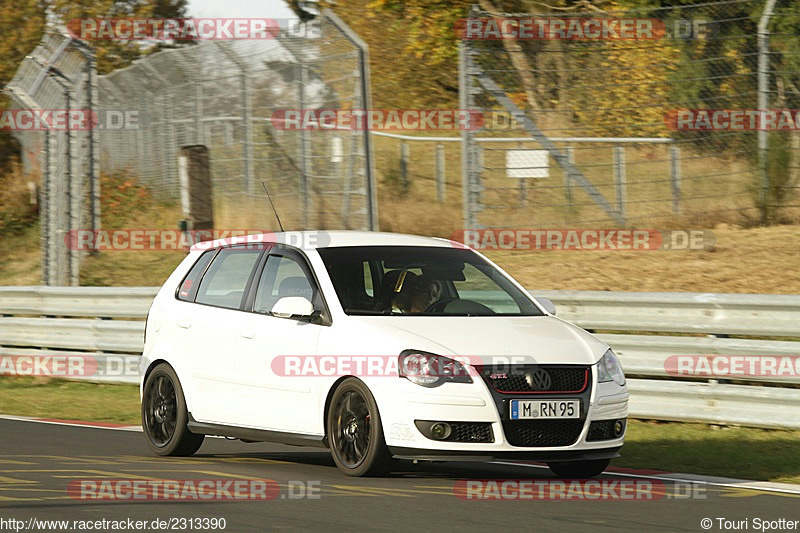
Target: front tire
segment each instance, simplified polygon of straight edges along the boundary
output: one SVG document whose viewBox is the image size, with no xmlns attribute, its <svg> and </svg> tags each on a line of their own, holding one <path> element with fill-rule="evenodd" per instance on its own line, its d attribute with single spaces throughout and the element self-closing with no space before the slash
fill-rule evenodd
<svg viewBox="0 0 800 533">
<path fill-rule="evenodd" d="M 560 462 L 555 462 L 547 463 L 549 468 L 557 477 L 568 479 L 587 479 L 595 477 L 599 475 L 607 468 L 610 463 L 610 459 L 604 459 L 600 460 L 591 460 Z"/>
<path fill-rule="evenodd" d="M 336 389 L 330 403 L 327 415 L 327 435 L 332 456 L 338 468 L 348 476 L 361 476 L 380 475 L 388 472 L 391 464 L 391 456 L 385 443 L 378 406 L 367 386 L 361 381 L 355 378 L 348 378 Z"/>
<path fill-rule="evenodd" d="M 187 428 L 188 414 L 182 388 L 175 372 L 169 364 L 163 363 L 155 367 L 147 377 L 143 389 L 141 411 L 142 425 L 148 445 L 157 454 L 163 456 L 188 456 L 194 454 L 203 443 L 204 435 L 193 434 Z"/>
</svg>

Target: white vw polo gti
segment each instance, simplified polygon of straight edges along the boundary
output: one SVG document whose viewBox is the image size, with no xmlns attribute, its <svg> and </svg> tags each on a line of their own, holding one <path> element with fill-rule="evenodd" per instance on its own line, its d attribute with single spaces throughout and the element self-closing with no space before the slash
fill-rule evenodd
<svg viewBox="0 0 800 533">
<path fill-rule="evenodd" d="M 205 435 L 329 448 L 336 465 L 347 475 L 360 476 L 388 472 L 394 459 L 451 460 L 525 459 L 544 462 L 560 477 L 585 478 L 600 474 L 623 446 L 629 396 L 620 363 L 608 346 L 587 332 L 554 316 L 556 311 L 549 300 L 532 297 L 520 284 L 478 252 L 449 240 L 376 232 L 321 231 L 276 233 L 196 244 L 156 295 L 148 315 L 141 369 L 142 424 L 148 444 L 158 455 L 190 455 L 199 450 Z"/>
</svg>

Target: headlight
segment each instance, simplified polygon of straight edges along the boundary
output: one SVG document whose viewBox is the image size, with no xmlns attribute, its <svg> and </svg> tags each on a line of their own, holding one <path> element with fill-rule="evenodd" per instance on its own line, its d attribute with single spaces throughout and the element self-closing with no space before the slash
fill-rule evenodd
<svg viewBox="0 0 800 533">
<path fill-rule="evenodd" d="M 418 385 L 429 387 L 436 387 L 446 382 L 465 383 L 473 383 L 467 368 L 459 362 L 450 358 L 416 350 L 404 350 L 399 357 L 398 366 L 399 375 Z"/>
<path fill-rule="evenodd" d="M 608 382 L 613 381 L 621 386 L 625 385 L 625 376 L 622 368 L 616 356 L 610 348 L 604 355 L 598 363 L 598 382 Z"/>
</svg>

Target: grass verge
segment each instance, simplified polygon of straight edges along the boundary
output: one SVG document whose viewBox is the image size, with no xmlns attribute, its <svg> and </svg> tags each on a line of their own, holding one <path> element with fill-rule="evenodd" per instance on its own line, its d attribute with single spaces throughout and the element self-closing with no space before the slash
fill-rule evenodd
<svg viewBox="0 0 800 533">
<path fill-rule="evenodd" d="M 649 469 L 792 483 L 800 483 L 800 431 L 785 431 L 735 427 L 717 428 L 702 424 L 689 424 L 631 420 L 622 457 L 614 461 L 614 466 L 642 469 Z M 139 399 L 137 386 L 83 383 L 52 379 L 21 377 L 1 377 L 0 382 L 0 413 L 16 415 L 134 424 L 139 424 Z"/>
<path fill-rule="evenodd" d="M 739 427 L 720 427 L 701 424 L 690 424 L 631 420 L 621 458 L 614 461 L 615 466 L 643 469 L 652 469 L 745 479 L 795 483 L 800 483 L 800 431 L 769 430 Z"/>
<path fill-rule="evenodd" d="M 138 387 L 134 385 L 99 384 L 33 377 L 13 377 L 5 376 L 0 378 L 0 410 L 2 414 L 75 420 L 129 424 L 140 424 Z"/>
</svg>

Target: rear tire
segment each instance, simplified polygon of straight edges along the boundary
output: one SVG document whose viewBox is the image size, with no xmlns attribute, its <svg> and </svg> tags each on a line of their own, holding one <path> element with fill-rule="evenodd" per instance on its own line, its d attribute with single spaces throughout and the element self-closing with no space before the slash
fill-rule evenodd
<svg viewBox="0 0 800 533">
<path fill-rule="evenodd" d="M 165 362 L 155 367 L 147 377 L 143 389 L 141 411 L 142 425 L 148 445 L 157 454 L 163 456 L 188 456 L 193 454 L 201 447 L 205 436 L 192 433 L 187 428 L 188 416 L 184 395 L 178 378 L 174 370 Z"/>
<path fill-rule="evenodd" d="M 604 459 L 600 460 L 590 460 L 563 462 L 555 462 L 547 463 L 550 470 L 558 477 L 568 479 L 587 479 L 595 477 L 599 475 L 607 468 L 610 463 L 610 459 Z"/>
<path fill-rule="evenodd" d="M 357 378 L 348 378 L 341 383 L 332 396 L 327 415 L 327 435 L 332 456 L 338 468 L 348 476 L 373 476 L 385 474 L 391 469 L 391 455 L 386 445 L 377 404 L 367 386 Z"/>
</svg>

